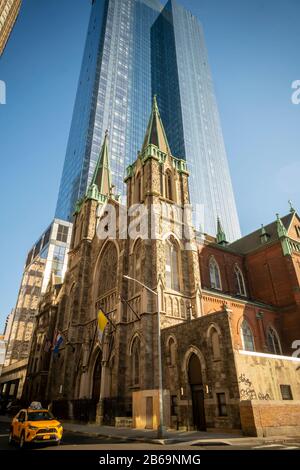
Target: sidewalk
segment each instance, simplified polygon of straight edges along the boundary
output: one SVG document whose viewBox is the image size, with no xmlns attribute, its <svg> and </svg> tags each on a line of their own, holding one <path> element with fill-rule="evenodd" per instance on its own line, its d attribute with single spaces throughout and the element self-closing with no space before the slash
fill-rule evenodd
<svg viewBox="0 0 300 470">
<path fill-rule="evenodd" d="M 115 438 L 123 440 L 125 442 L 139 442 L 165 445 L 176 444 L 196 445 L 211 446 L 221 445 L 228 446 L 240 446 L 242 447 L 252 445 L 259 446 L 267 443 L 297 441 L 300 437 L 290 436 L 248 437 L 244 436 L 240 434 L 193 431 L 181 431 L 171 430 L 167 431 L 164 439 L 157 439 L 157 432 L 152 430 L 127 428 L 116 428 L 112 426 L 102 426 L 95 424 L 79 424 L 68 421 L 62 422 L 65 431 L 84 434 L 95 437 L 104 437 L 112 439 Z"/>
<path fill-rule="evenodd" d="M 126 441 L 131 441 L 160 444 L 191 443 L 199 441 L 208 443 L 217 442 L 220 444 L 229 445 L 233 445 L 228 441 L 234 441 L 237 439 L 245 440 L 239 435 L 193 431 L 186 432 L 178 431 L 167 431 L 164 439 L 158 439 L 156 431 L 144 429 L 120 428 L 116 428 L 112 426 L 102 426 L 95 424 L 77 424 L 70 422 L 62 422 L 65 431 L 81 433 L 100 437 L 117 438 Z"/>
</svg>

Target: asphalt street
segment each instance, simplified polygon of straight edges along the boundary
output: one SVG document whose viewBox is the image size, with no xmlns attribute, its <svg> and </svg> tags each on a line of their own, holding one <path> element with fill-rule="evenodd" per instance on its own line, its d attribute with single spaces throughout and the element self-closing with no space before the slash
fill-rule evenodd
<svg viewBox="0 0 300 470">
<path fill-rule="evenodd" d="M 138 442 L 126 441 L 116 438 L 95 437 L 79 433 L 65 432 L 60 446 L 50 445 L 40 445 L 32 447 L 33 450 L 38 451 L 49 450 L 54 451 L 73 450 L 132 450 L 172 450 L 176 451 L 183 450 L 195 451 L 212 450 L 273 450 L 300 450 L 300 440 L 295 438 L 295 442 L 269 442 L 262 445 L 218 445 L 204 445 L 192 443 L 165 445 L 164 446 L 156 444 Z M 8 443 L 9 423 L 0 422 L 0 451 L 6 450 L 10 451 L 19 452 L 18 444 L 10 445 Z"/>
</svg>

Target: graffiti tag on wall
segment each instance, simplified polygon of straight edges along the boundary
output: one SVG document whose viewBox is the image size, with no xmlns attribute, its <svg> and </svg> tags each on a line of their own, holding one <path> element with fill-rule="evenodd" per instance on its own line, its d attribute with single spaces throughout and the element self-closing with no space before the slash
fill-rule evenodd
<svg viewBox="0 0 300 470">
<path fill-rule="evenodd" d="M 250 379 L 244 374 L 240 374 L 238 378 L 238 382 L 240 387 L 240 396 L 241 400 L 271 400 L 270 394 L 266 393 L 262 393 L 260 392 L 257 394 Z"/>
</svg>

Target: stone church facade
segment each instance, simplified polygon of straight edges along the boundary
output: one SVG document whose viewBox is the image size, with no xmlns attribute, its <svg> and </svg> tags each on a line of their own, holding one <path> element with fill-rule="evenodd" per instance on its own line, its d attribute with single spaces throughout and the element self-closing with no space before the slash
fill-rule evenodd
<svg viewBox="0 0 300 470">
<path fill-rule="evenodd" d="M 106 135 L 93 179 L 85 197 L 77 204 L 67 273 L 62 287 L 50 284 L 39 310 L 24 393 L 24 399 L 38 399 L 51 404 L 55 413 L 63 417 L 115 425 L 125 425 L 143 428 L 156 428 L 159 423 L 158 400 L 159 377 L 158 344 L 158 311 L 160 315 L 165 425 L 177 429 L 206 429 L 239 430 L 245 433 L 267 435 L 279 429 L 300 430 L 300 359 L 292 357 L 294 340 L 300 339 L 300 220 L 292 207 L 289 215 L 229 245 L 219 220 L 217 237 L 197 233 L 193 227 L 189 200 L 188 173 L 185 161 L 172 157 L 155 98 L 142 150 L 127 172 L 127 208 L 122 205 L 113 190 L 109 165 L 108 135 Z M 96 319 L 99 309 L 103 310 L 109 320 L 100 343 L 98 339 Z M 57 354 L 45 347 L 58 331 L 64 338 Z M 277 424 L 271 419 L 276 408 Z M 257 419 L 265 415 L 265 422 Z"/>
</svg>

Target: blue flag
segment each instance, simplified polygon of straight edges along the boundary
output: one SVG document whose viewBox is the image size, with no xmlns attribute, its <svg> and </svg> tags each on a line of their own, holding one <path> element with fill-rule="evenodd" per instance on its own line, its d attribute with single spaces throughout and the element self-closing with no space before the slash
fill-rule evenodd
<svg viewBox="0 0 300 470">
<path fill-rule="evenodd" d="M 56 337 L 54 346 L 53 351 L 54 354 L 58 354 L 60 345 L 63 343 L 63 339 L 62 335 L 58 332 Z"/>
</svg>

